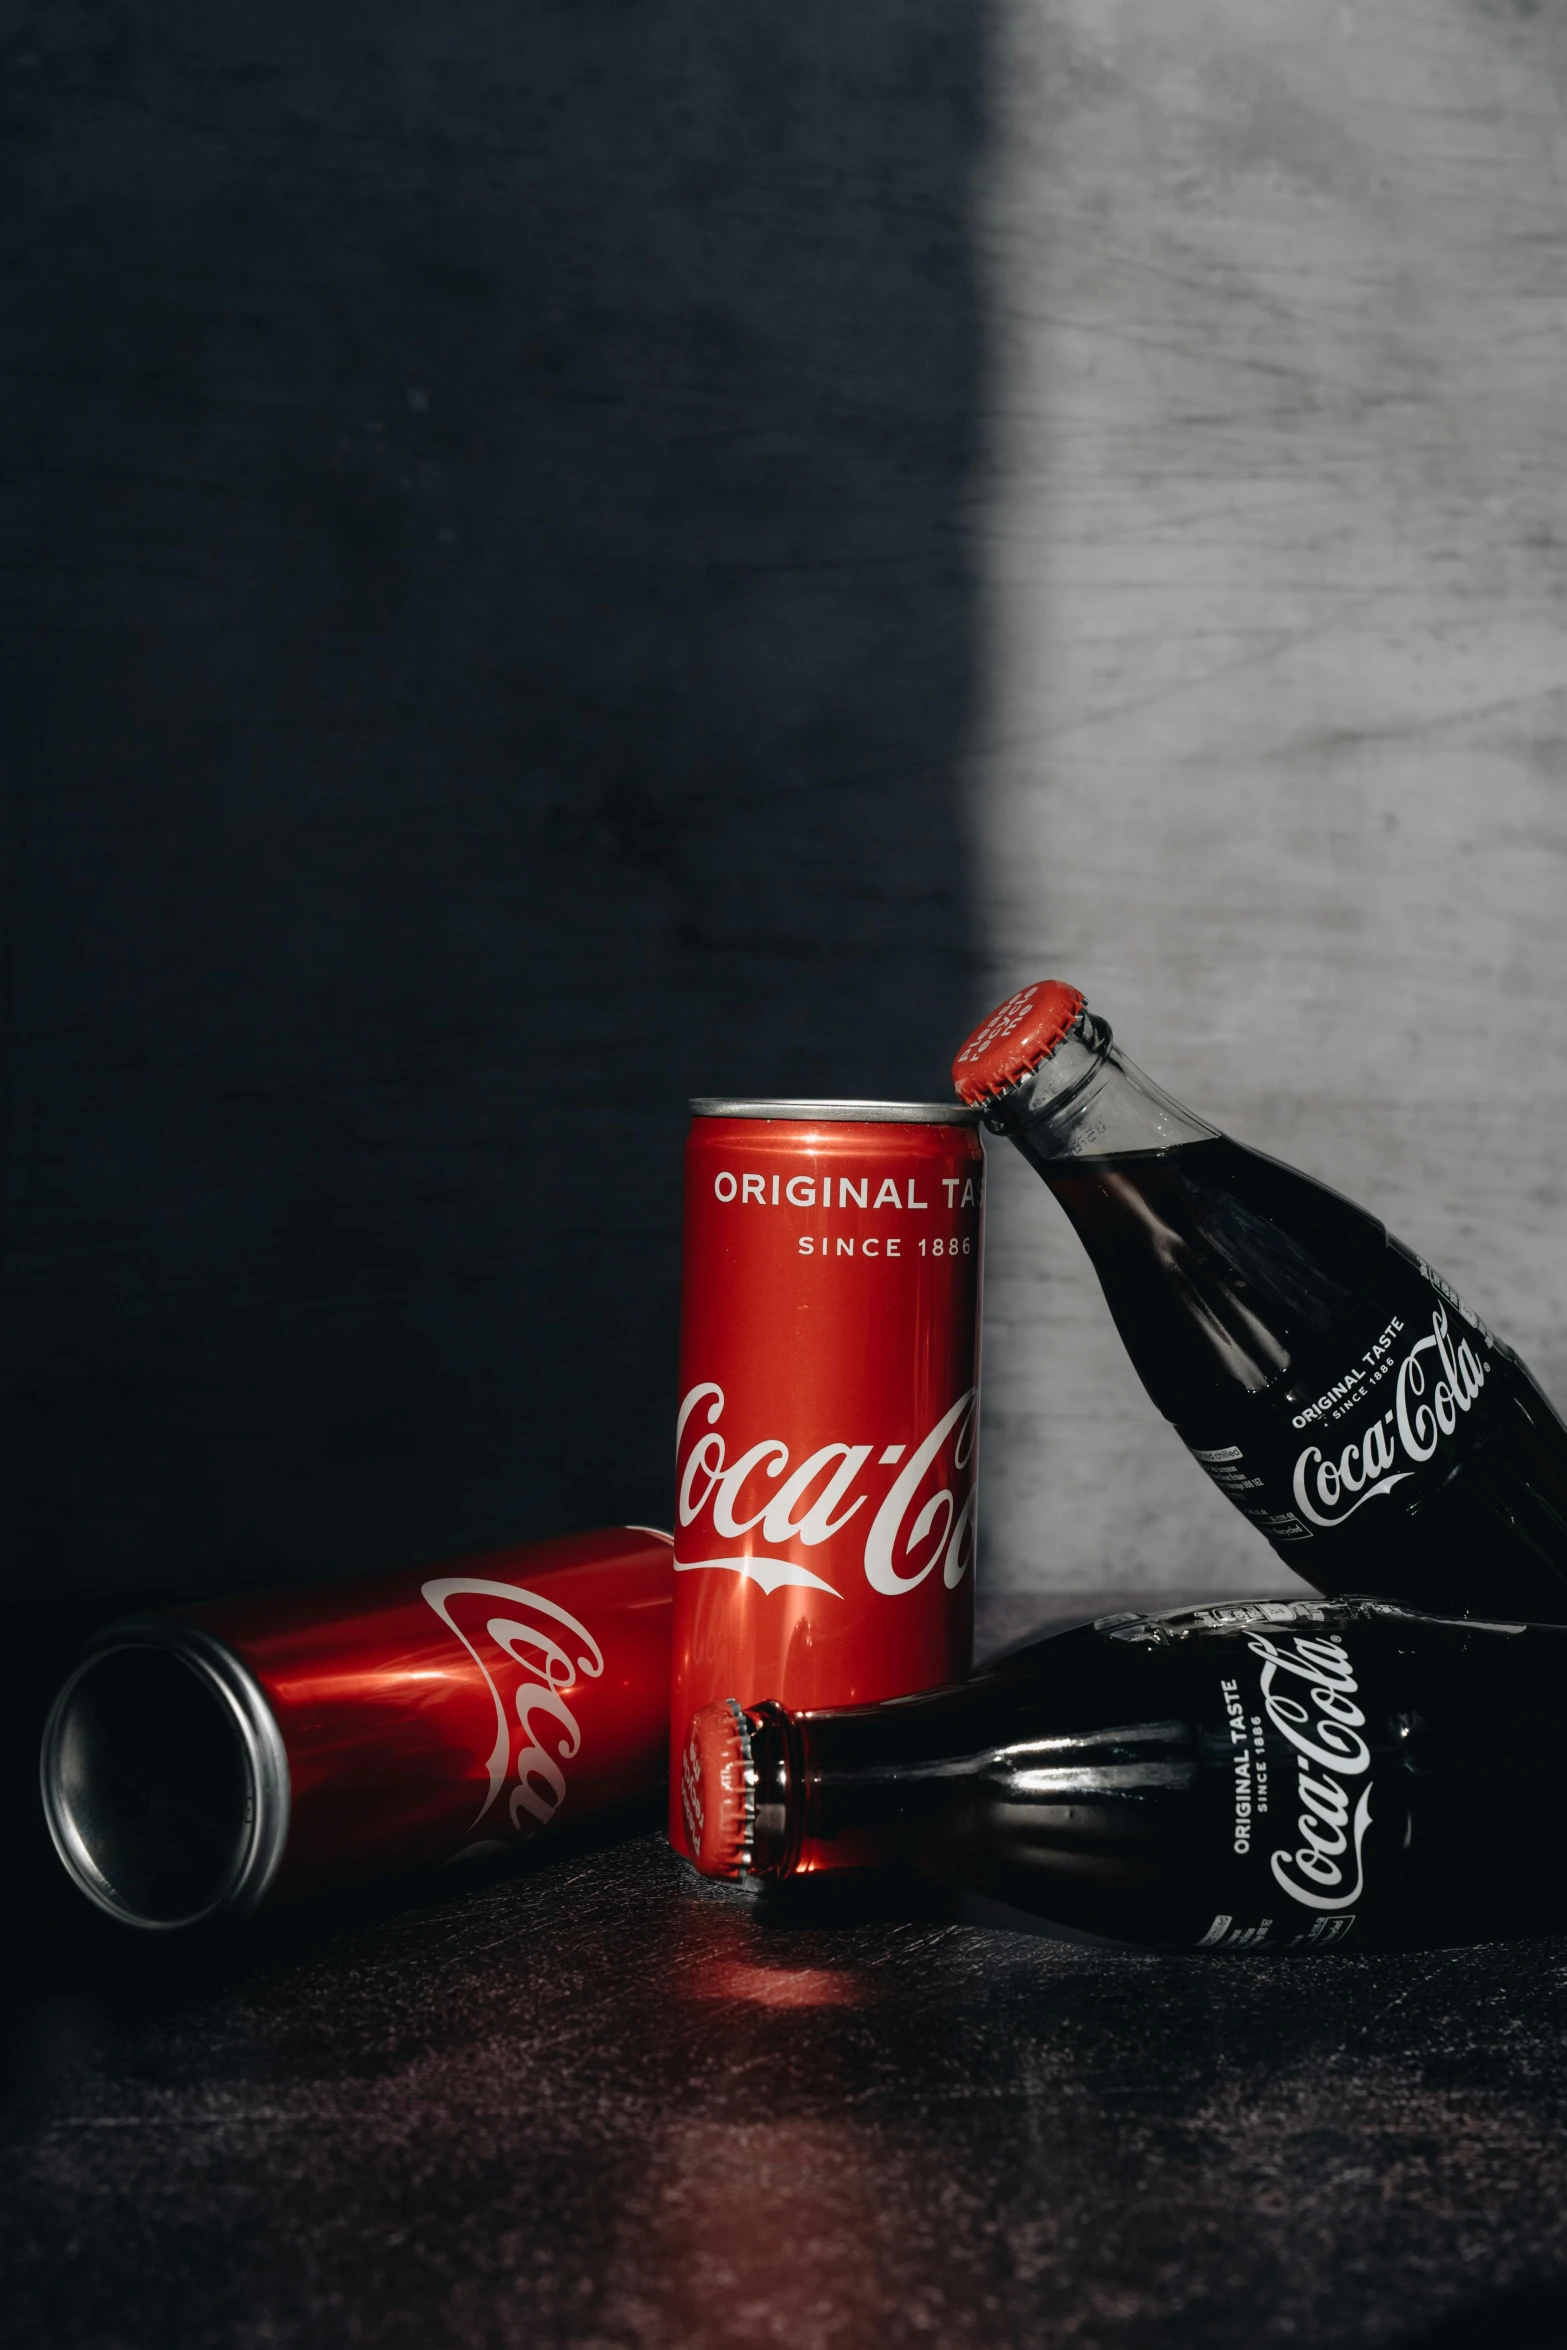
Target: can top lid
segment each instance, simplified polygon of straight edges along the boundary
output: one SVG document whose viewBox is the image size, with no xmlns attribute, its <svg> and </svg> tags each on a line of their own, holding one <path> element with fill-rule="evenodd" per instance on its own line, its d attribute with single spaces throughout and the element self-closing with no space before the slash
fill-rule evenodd
<svg viewBox="0 0 1567 2350">
<path fill-rule="evenodd" d="M 975 1126 L 979 1112 L 961 1103 L 809 1098 L 751 1099 L 723 1097 L 696 1097 L 689 1102 L 692 1116 L 703 1117 L 822 1123 L 921 1124 L 948 1126 Z"/>
<path fill-rule="evenodd" d="M 962 1102 L 977 1106 L 1013 1084 L 1046 1059 L 1071 1030 L 1086 1005 L 1083 993 L 1068 983 L 1045 979 L 1017 991 L 986 1018 L 961 1047 L 952 1064 L 953 1083 Z"/>
<path fill-rule="evenodd" d="M 681 1803 L 695 1866 L 705 1875 L 734 1879 L 745 1875 L 751 1866 L 755 1831 L 757 1775 L 752 1756 L 749 1726 L 739 1704 L 729 1698 L 705 1705 L 692 1719 L 681 1769 Z"/>
</svg>

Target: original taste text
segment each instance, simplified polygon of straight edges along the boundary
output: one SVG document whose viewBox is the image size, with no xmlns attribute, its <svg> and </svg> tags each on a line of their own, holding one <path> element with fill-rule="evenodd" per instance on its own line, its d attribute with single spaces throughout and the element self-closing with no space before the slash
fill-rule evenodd
<svg viewBox="0 0 1567 2350">
<path fill-rule="evenodd" d="M 870 1195 L 874 1177 L 838 1176 L 836 1204 L 833 1200 L 834 1177 L 764 1175 L 720 1170 L 714 1177 L 714 1195 L 721 1203 L 778 1207 L 853 1206 L 865 1209 L 927 1210 L 942 1203 L 918 1195 L 915 1178 L 908 1178 L 903 1191 L 891 1176 L 883 1178 L 873 1199 Z M 945 1177 L 936 1179 L 949 1210 L 977 1205 L 975 1180 L 971 1177 Z"/>
</svg>

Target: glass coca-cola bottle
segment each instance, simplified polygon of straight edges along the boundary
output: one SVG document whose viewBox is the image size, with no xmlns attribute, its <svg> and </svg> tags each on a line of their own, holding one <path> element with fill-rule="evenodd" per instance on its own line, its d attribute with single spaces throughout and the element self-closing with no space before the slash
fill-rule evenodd
<svg viewBox="0 0 1567 2350">
<path fill-rule="evenodd" d="M 1075 987 L 1043 981 L 1008 999 L 962 1047 L 952 1069 L 959 1094 L 1029 1159 L 1062 1204 L 1091 1257 L 1121 1336 L 1148 1392 L 1209 1476 L 1306 1580 L 1327 1593 L 1372 1592 L 1418 1607 L 1551 1619 L 1567 1617 L 1567 1431 L 1524 1366 L 1432 1268 L 1392 1236 L 1376 1218 L 1316 1181 L 1236 1142 L 1171 1099 L 1125 1059 Z"/>
<path fill-rule="evenodd" d="M 704 1872 L 768 1886 L 833 1870 L 917 1870 L 1078 1932 L 1144 1947 L 1210 1952 L 1458 1944 L 1550 1931 L 1567 1924 L 1567 1874 L 1545 1865 L 1567 1800 L 1566 1627 L 1432 1619 L 1374 1600 L 1227 1603 L 1155 1616 L 1120 1616 L 1037 1641 L 959 1686 L 867 1707 L 791 1713 L 775 1703 L 709 1705 L 693 1720 L 680 1778 L 691 1848 Z"/>
</svg>

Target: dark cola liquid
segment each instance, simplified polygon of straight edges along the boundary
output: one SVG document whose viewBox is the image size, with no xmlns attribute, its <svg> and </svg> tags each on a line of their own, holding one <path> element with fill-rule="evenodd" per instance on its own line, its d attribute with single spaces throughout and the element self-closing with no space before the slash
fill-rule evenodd
<svg viewBox="0 0 1567 2350">
<path fill-rule="evenodd" d="M 1567 1628 L 1430 1621 L 1373 1601 L 1225 1604 L 1166 1617 L 1113 1619 L 1035 1643 L 964 1687 L 875 1707 L 799 1716 L 791 1726 L 795 1870 L 834 1868 L 845 1854 L 908 1866 L 1072 1928 L 1138 1946 L 1210 1951 L 1437 1946 L 1549 1931 L 1567 1924 L 1567 1874 L 1551 1865 L 1567 1795 Z"/>
<path fill-rule="evenodd" d="M 1545 1619 L 1567 1615 L 1567 1431 L 1518 1358 L 1476 1319 L 1443 1281 L 1365 1212 L 1326 1187 L 1223 1136 L 1167 1150 L 1096 1159 L 1042 1160 L 1020 1142 L 1062 1204 L 1091 1256 L 1120 1334 L 1149 1393 L 1220 1488 L 1249 1516 L 1293 1569 L 1324 1592 L 1367 1591 L 1436 1610 L 1473 1608 Z"/>
</svg>

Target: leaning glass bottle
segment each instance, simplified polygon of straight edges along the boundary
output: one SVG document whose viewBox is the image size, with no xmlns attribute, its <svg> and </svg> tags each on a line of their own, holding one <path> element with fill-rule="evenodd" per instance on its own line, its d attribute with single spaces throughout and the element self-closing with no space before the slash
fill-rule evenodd
<svg viewBox="0 0 1567 2350">
<path fill-rule="evenodd" d="M 959 1687 L 870 1707 L 790 1714 L 775 1704 L 710 1706 L 693 1722 L 682 1780 L 693 1849 L 706 1873 L 774 1884 L 827 1871 L 901 1866 L 970 1889 L 1068 1928 L 1133 1946 L 1209 1952 L 1462 1944 L 1554 1930 L 1567 1923 L 1567 1874 L 1546 1864 L 1567 1797 L 1567 1723 L 1560 1700 L 1567 1628 L 1434 1620 L 1375 1601 L 1232 1602 L 1160 1616 L 1121 1616 L 1036 1642 Z"/>
<path fill-rule="evenodd" d="M 956 1086 L 1044 1177 L 1088 1249 L 1122 1339 L 1147 1390 L 1204 1469 L 1290 1566 L 1323 1592 L 1372 1592 L 1419 1607 L 1550 1619 L 1567 1616 L 1567 1431 L 1525 1367 L 1433 1270 L 1368 1213 L 1314 1180 L 1236 1142 L 1165 1095 L 1124 1057 L 1076 989 L 1045 981 L 1009 1000 L 966 1044 L 953 1065 Z"/>
</svg>

